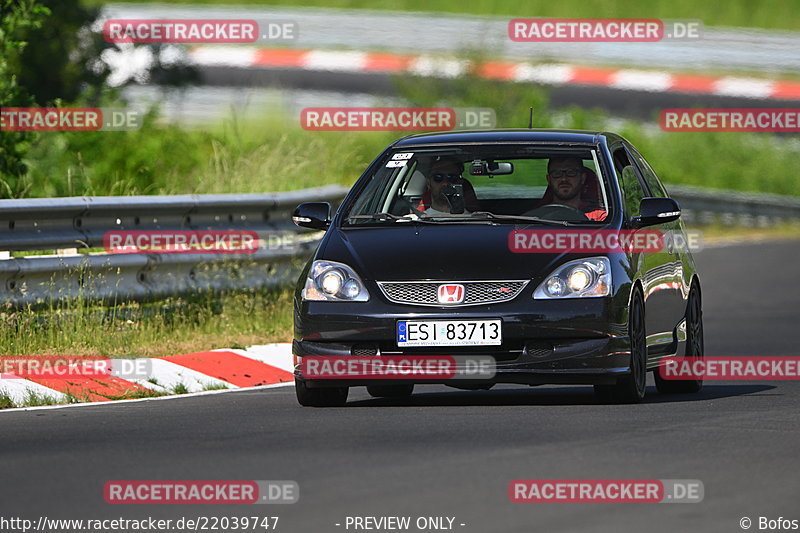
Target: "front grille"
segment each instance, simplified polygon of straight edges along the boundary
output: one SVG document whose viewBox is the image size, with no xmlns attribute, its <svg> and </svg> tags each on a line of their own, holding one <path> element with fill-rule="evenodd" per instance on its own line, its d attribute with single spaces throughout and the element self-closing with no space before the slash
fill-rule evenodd
<svg viewBox="0 0 800 533">
<path fill-rule="evenodd" d="M 355 356 L 371 356 L 378 355 L 379 351 L 377 344 L 357 344 L 352 346 L 351 350 L 351 354 Z"/>
<path fill-rule="evenodd" d="M 527 284 L 529 280 L 507 280 L 503 281 L 434 282 L 377 282 L 385 297 L 395 303 L 429 306 L 454 307 L 504 302 L 517 297 Z M 438 298 L 439 285 L 457 283 L 464 285 L 464 300 L 460 303 L 439 303 Z"/>
<path fill-rule="evenodd" d="M 525 347 L 525 351 L 533 358 L 543 358 L 548 357 L 552 355 L 554 350 L 552 344 L 546 343 L 537 342 L 535 343 L 527 343 Z"/>
</svg>

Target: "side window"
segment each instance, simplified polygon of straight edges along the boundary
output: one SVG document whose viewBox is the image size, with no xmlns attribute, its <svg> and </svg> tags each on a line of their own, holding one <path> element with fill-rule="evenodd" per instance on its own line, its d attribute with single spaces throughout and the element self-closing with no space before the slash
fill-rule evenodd
<svg viewBox="0 0 800 533">
<path fill-rule="evenodd" d="M 668 194 L 652 168 L 640 153 L 631 147 L 629 147 L 630 150 L 643 175 L 651 194 L 655 197 L 667 198 Z"/>
<path fill-rule="evenodd" d="M 624 148 L 620 147 L 613 151 L 613 158 L 615 169 L 619 177 L 621 186 L 623 193 L 623 199 L 626 211 L 630 217 L 639 216 L 640 203 L 642 198 L 645 197 L 645 192 L 639 177 Z"/>
<path fill-rule="evenodd" d="M 371 177 L 370 181 L 365 187 L 354 204 L 349 213 L 357 214 L 361 214 L 384 211 L 381 206 L 382 199 L 386 196 L 388 189 L 392 184 L 400 169 L 396 168 L 382 168 Z M 388 180 L 385 173 L 389 173 L 393 176 Z"/>
</svg>

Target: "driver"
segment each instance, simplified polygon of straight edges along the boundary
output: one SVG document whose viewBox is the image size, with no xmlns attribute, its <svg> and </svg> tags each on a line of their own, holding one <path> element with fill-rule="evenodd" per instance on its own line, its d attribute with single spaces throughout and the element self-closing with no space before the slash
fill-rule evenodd
<svg viewBox="0 0 800 533">
<path fill-rule="evenodd" d="M 445 193 L 446 187 L 453 185 L 464 185 L 463 170 L 463 164 L 456 159 L 448 158 L 443 157 L 433 162 L 426 176 L 426 186 L 430 192 L 431 198 L 430 206 L 420 213 L 429 216 L 451 215 L 451 208 Z M 461 215 L 470 213 L 465 209 Z"/>
<path fill-rule="evenodd" d="M 550 159 L 548 163 L 547 182 L 553 193 L 552 204 L 559 204 L 571 207 L 582 213 L 588 218 L 594 220 L 603 220 L 607 214 L 605 210 L 599 209 L 599 205 L 584 201 L 580 196 L 587 178 L 588 169 L 583 164 L 581 159 L 577 157 L 560 157 Z"/>
</svg>

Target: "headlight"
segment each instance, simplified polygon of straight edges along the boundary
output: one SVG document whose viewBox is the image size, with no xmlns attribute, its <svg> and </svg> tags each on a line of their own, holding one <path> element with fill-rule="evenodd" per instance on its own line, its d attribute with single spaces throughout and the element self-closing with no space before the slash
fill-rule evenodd
<svg viewBox="0 0 800 533">
<path fill-rule="evenodd" d="M 607 257 L 596 257 L 572 261 L 560 266 L 539 285 L 532 295 L 534 299 L 578 298 L 585 297 L 599 297 L 611 295 L 612 286 L 610 262 Z"/>
<path fill-rule="evenodd" d="M 344 276 L 339 270 L 332 269 L 321 275 L 319 285 L 324 293 L 329 295 L 334 296 L 340 291 L 344 283 Z"/>
<path fill-rule="evenodd" d="M 568 285 L 573 292 L 580 292 L 586 289 L 593 282 L 593 273 L 588 270 L 590 269 L 580 266 L 572 269 L 568 275 Z"/>
<path fill-rule="evenodd" d="M 318 301 L 343 301 L 364 302 L 370 299 L 363 283 L 353 269 L 344 264 L 330 261 L 314 261 L 310 269 L 302 294 L 303 300 Z"/>
</svg>

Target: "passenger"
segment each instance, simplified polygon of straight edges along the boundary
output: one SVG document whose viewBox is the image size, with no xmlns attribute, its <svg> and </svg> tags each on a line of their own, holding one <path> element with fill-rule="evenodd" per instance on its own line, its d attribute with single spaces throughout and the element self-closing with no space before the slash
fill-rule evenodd
<svg viewBox="0 0 800 533">
<path fill-rule="evenodd" d="M 597 198 L 586 198 L 582 197 L 584 186 L 590 177 L 590 170 L 584 166 L 582 160 L 576 157 L 561 157 L 559 158 L 551 158 L 548 163 L 547 181 L 553 198 L 547 202 L 549 205 L 558 204 L 571 207 L 579 211 L 592 220 L 604 220 L 608 214 L 599 204 Z"/>
</svg>

